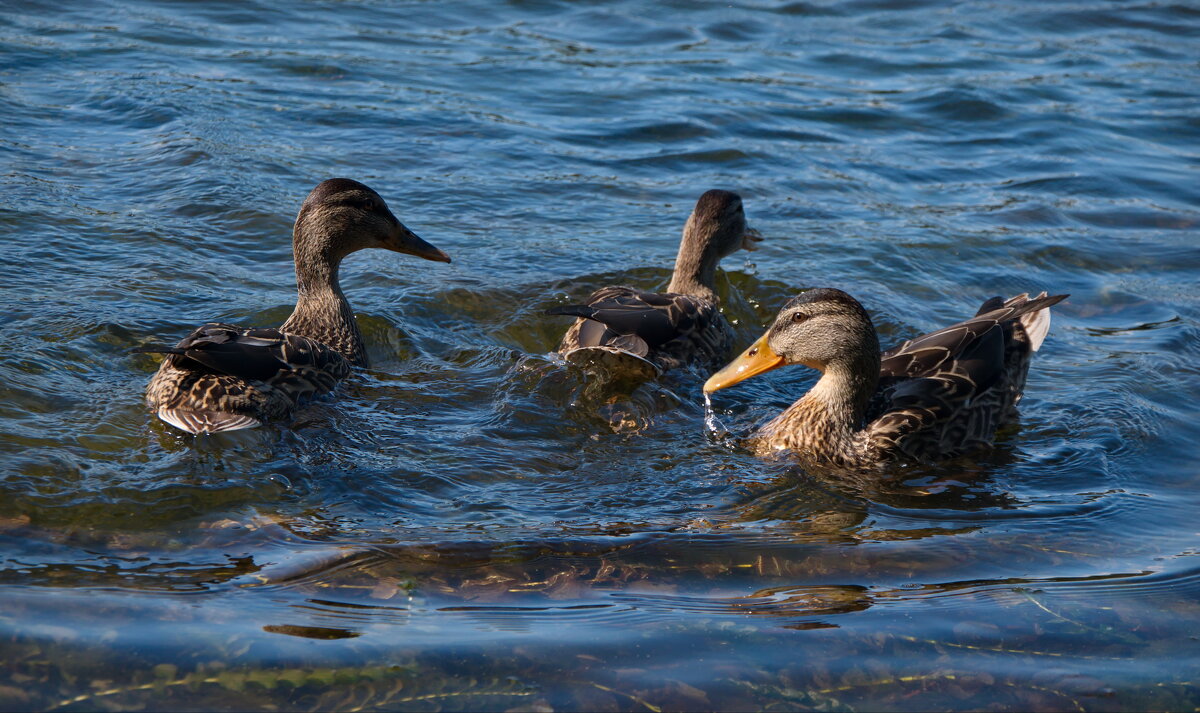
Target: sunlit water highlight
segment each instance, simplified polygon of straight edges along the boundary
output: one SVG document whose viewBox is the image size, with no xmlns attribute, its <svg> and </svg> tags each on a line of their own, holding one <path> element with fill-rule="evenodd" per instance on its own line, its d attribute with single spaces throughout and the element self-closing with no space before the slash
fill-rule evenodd
<svg viewBox="0 0 1200 713">
<path fill-rule="evenodd" d="M 704 422 L 706 430 L 715 438 L 722 438 L 728 435 L 728 429 L 722 424 L 713 408 L 711 394 L 704 393 Z"/>
<path fill-rule="evenodd" d="M 469 3 L 45 3 L 16 1 L 0 7 L 0 216 L 4 226 L 0 369 L 0 709 L 894 709 L 1192 709 L 1200 705 L 1197 426 L 1200 278 L 1197 89 L 1200 13 L 1185 4 L 1111 3 Z M 804 369 L 780 369 L 703 400 L 703 374 L 684 370 L 614 398 L 589 374 L 548 356 L 569 321 L 543 312 L 612 282 L 664 288 L 690 205 L 708 187 L 737 189 L 765 240 L 752 256 L 727 259 L 719 288 L 743 349 L 799 288 L 842 287 L 865 303 L 887 345 L 971 314 L 987 296 L 1041 290 L 1071 293 L 1033 365 L 1021 422 L 989 453 L 879 478 L 848 478 L 759 461 L 735 444 L 814 381 Z M 151 419 L 140 400 L 156 359 L 129 349 L 178 337 L 207 319 L 276 326 L 295 301 L 288 231 L 301 198 L 323 177 L 350 176 L 376 187 L 406 224 L 455 258 L 448 266 L 387 254 L 355 254 L 341 270 L 374 365 L 288 424 L 205 439 L 186 438 Z"/>
</svg>

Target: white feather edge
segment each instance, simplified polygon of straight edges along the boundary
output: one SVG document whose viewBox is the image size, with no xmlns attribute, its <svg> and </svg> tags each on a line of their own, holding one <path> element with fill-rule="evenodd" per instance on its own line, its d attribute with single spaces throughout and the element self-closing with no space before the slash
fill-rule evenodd
<svg viewBox="0 0 1200 713">
<path fill-rule="evenodd" d="M 262 425 L 260 421 L 249 416 L 215 411 L 195 411 L 180 409 L 160 409 L 157 413 L 158 417 L 165 422 L 183 431 L 194 434 L 207 434 L 252 428 Z"/>
<path fill-rule="evenodd" d="M 1022 315 L 1019 319 L 1030 341 L 1030 349 L 1034 352 L 1038 351 L 1048 333 L 1051 323 L 1050 307 L 1046 307 L 1035 312 Z M 1047 294 L 1043 292 L 1039 297 L 1043 297 Z"/>
</svg>

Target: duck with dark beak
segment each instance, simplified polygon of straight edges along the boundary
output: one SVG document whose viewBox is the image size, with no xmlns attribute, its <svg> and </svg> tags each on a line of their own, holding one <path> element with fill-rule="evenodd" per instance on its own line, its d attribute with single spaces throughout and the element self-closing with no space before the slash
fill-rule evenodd
<svg viewBox="0 0 1200 713">
<path fill-rule="evenodd" d="M 716 286 L 717 268 L 721 260 L 740 250 L 754 251 L 763 238 L 760 233 L 748 226 L 741 196 L 728 190 L 714 189 L 701 194 L 685 224 L 672 278 L 665 292 L 652 292 L 625 286 L 606 286 L 592 293 L 583 304 L 564 305 L 547 310 L 547 314 L 572 316 L 578 318 L 562 338 L 558 351 L 568 362 L 605 373 L 613 382 L 634 384 L 671 369 L 696 364 L 711 368 L 726 360 L 734 347 L 734 331 L 720 310 Z"/>
<path fill-rule="evenodd" d="M 385 245 L 387 249 L 397 252 L 411 255 L 432 261 L 450 263 L 451 259 L 446 253 L 432 245 L 417 235 L 397 220 L 396 224 L 397 228 L 393 236 Z"/>
<path fill-rule="evenodd" d="M 167 354 L 147 388 L 146 401 L 153 412 L 165 422 L 190 433 L 213 433 L 254 427 L 267 420 L 284 418 L 307 399 L 328 392 L 356 366 L 367 366 L 366 349 L 351 308 L 340 287 L 337 273 L 344 257 L 366 248 L 386 249 L 448 264 L 451 257 L 416 235 L 397 219 L 377 192 L 359 182 L 343 178 L 324 181 L 312 190 L 299 210 L 293 230 L 293 250 L 298 296 L 294 312 L 279 329 L 250 329 L 222 323 L 206 323 L 174 346 L 145 346 L 134 351 Z"/>
</svg>

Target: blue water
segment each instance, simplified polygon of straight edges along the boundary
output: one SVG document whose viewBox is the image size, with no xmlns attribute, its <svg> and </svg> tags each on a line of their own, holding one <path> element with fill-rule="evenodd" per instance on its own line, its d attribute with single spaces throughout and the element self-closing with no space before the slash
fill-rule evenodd
<svg viewBox="0 0 1200 713">
<path fill-rule="evenodd" d="M 1196 527 L 1200 311 L 1200 10 L 1183 2 L 968 3 L 916 2 L 669 3 L 37 2 L 6 1 L 0 9 L 0 465 L 0 709 L 495 710 L 975 710 L 1191 709 L 1200 706 L 1200 536 Z M 763 247 L 725 260 L 720 291 L 744 347 L 799 288 L 833 285 L 859 297 L 889 344 L 968 316 L 991 294 L 1068 292 L 1030 375 L 1021 422 L 988 453 L 878 478 L 837 478 L 754 459 L 737 440 L 813 382 L 805 369 L 778 370 L 713 398 L 725 435 L 706 428 L 699 373 L 677 373 L 612 403 L 550 354 L 567 323 L 541 311 L 607 283 L 665 287 L 683 223 L 697 195 L 714 186 L 739 191 Z M 342 280 L 366 336 L 373 367 L 287 424 L 205 439 L 186 438 L 148 416 L 141 395 L 157 361 L 131 347 L 176 339 L 206 320 L 277 326 L 295 303 L 289 228 L 307 190 L 334 175 L 371 184 L 410 228 L 454 257 L 451 266 L 369 251 L 346 260 Z"/>
</svg>

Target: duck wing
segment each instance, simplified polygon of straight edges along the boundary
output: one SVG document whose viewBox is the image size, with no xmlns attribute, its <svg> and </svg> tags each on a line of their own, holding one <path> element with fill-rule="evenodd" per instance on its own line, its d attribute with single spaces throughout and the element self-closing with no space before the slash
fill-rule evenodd
<svg viewBox="0 0 1200 713">
<path fill-rule="evenodd" d="M 1003 333 L 1016 320 L 1027 314 L 1038 312 L 1065 299 L 1068 295 L 1047 296 L 1043 294 L 1036 298 L 1029 298 L 1027 294 L 1019 295 L 1001 303 L 1000 298 L 992 298 L 985 302 L 975 317 L 902 343 L 882 353 L 881 378 L 892 378 L 933 376 L 955 369 L 965 372 L 981 385 L 989 382 L 989 376 L 1003 365 L 1003 348 L 996 363 L 994 349 L 983 349 L 982 342 L 995 340 L 994 332 Z"/>
<path fill-rule="evenodd" d="M 350 370 L 350 363 L 344 356 L 325 345 L 307 338 L 270 329 L 248 329 L 221 323 L 207 323 L 173 346 L 144 346 L 132 351 L 167 354 L 147 388 L 146 402 L 162 420 L 189 433 L 203 434 L 252 428 L 267 419 L 284 417 L 305 398 L 330 391 Z"/>
<path fill-rule="evenodd" d="M 579 331 L 577 348 L 592 346 L 612 346 L 643 356 L 650 350 L 656 349 L 692 330 L 709 319 L 714 308 L 706 301 L 682 294 L 649 292 L 627 287 L 613 286 L 603 288 L 593 293 L 585 304 L 561 306 L 548 310 L 547 314 L 581 317 L 604 326 L 584 325 Z"/>
<path fill-rule="evenodd" d="M 173 347 L 147 346 L 133 351 L 167 354 L 177 368 L 207 371 L 304 392 L 326 392 L 350 371 L 349 363 L 341 354 L 326 346 L 308 338 L 265 328 L 246 329 L 223 323 L 209 323 L 201 326 Z"/>
<path fill-rule="evenodd" d="M 882 354 L 880 386 L 869 409 L 871 439 L 877 448 L 897 449 L 914 458 L 923 459 L 947 455 L 966 446 L 989 441 L 997 425 L 1010 409 L 1023 386 L 1024 372 L 1017 364 L 1027 364 L 1030 339 L 1014 340 L 1014 330 L 1030 321 L 1042 321 L 1037 314 L 1064 299 L 1067 295 L 1048 296 L 1044 293 L 1033 299 L 1024 294 L 1002 302 L 998 297 L 988 300 L 973 318 L 902 343 Z M 1023 355 L 1013 355 L 1014 347 L 1021 347 Z"/>
</svg>

